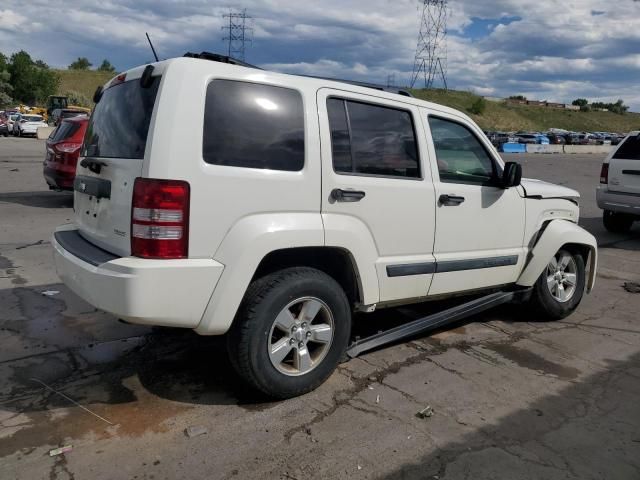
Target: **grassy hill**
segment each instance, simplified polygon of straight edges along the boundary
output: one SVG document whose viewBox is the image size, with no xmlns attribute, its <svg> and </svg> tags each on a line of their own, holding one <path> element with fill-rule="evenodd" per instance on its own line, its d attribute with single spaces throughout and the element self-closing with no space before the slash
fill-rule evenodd
<svg viewBox="0 0 640 480">
<path fill-rule="evenodd" d="M 115 75 L 110 73 L 86 70 L 55 70 L 59 76 L 60 82 L 57 93 L 59 95 L 68 95 L 71 93 L 77 94 L 84 99 L 85 106 L 92 107 L 92 102 L 91 100 L 97 87 L 105 83 Z"/>
<path fill-rule="evenodd" d="M 419 98 L 460 110 L 468 114 L 485 130 L 512 131 L 544 131 L 550 128 L 561 128 L 573 131 L 601 131 L 624 132 L 640 129 L 640 113 L 628 113 L 624 115 L 620 115 L 609 112 L 586 112 L 563 110 L 544 107 L 510 104 L 486 101 L 486 109 L 482 115 L 474 115 L 469 112 L 469 108 L 479 97 L 469 92 L 451 91 L 434 89 L 430 90 L 412 90 L 413 95 Z"/>
</svg>

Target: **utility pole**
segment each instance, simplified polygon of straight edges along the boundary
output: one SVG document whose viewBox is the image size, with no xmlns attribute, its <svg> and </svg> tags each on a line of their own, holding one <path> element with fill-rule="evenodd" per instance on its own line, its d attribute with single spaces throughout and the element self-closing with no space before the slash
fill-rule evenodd
<svg viewBox="0 0 640 480">
<path fill-rule="evenodd" d="M 245 8 L 239 11 L 231 11 L 222 17 L 228 20 L 228 25 L 221 28 L 227 33 L 222 39 L 228 42 L 227 52 L 229 57 L 244 61 L 245 59 L 245 43 L 252 43 L 251 36 L 253 29 L 247 25 L 247 20 L 252 20 L 251 16 L 247 15 Z"/>
<path fill-rule="evenodd" d="M 396 85 L 396 74 L 394 73 L 387 75 L 387 87 L 392 87 Z"/>
<path fill-rule="evenodd" d="M 420 0 L 421 12 L 421 21 L 414 62 L 413 72 L 410 84 L 412 88 L 418 83 L 424 80 L 424 88 L 433 88 L 436 79 L 441 79 L 445 90 L 447 87 L 446 73 L 447 69 L 447 49 L 446 42 L 448 13 L 449 13 L 447 0 Z"/>
</svg>

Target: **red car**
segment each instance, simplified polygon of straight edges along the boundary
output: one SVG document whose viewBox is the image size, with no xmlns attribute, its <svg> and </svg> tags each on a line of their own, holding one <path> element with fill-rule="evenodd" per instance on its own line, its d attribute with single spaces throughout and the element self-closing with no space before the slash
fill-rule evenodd
<svg viewBox="0 0 640 480">
<path fill-rule="evenodd" d="M 76 168 L 77 163 L 88 123 L 88 117 L 74 117 L 64 119 L 52 133 L 47 140 L 46 145 L 46 154 L 43 171 L 44 177 L 50 189 L 59 190 L 73 190 Z"/>
</svg>

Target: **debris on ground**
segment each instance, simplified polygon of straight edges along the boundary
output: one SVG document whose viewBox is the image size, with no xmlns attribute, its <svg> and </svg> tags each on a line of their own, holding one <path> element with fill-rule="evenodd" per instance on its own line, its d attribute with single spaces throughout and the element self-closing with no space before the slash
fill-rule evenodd
<svg viewBox="0 0 640 480">
<path fill-rule="evenodd" d="M 376 400 L 376 404 L 379 404 L 380 400 L 380 395 L 377 395 Z"/>
<path fill-rule="evenodd" d="M 14 168 L 14 169 L 9 170 L 12 172 L 18 172 L 19 170 L 18 168 Z"/>
<path fill-rule="evenodd" d="M 367 379 L 372 382 L 376 382 L 377 381 L 377 377 L 372 375 L 372 376 L 367 377 L 369 378 Z"/>
<path fill-rule="evenodd" d="M 640 293 L 640 283 L 634 282 L 625 282 L 623 286 L 623 287 L 627 292 L 632 293 Z"/>
<path fill-rule="evenodd" d="M 49 451 L 49 456 L 54 457 L 52 456 L 56 456 L 72 451 L 73 447 L 72 445 L 66 445 L 61 447 L 53 449 Z"/>
<path fill-rule="evenodd" d="M 206 427 L 202 426 L 190 426 L 185 429 L 185 435 L 190 438 L 191 438 L 208 433 L 208 429 Z"/>
<path fill-rule="evenodd" d="M 47 290 L 40 293 L 45 296 L 54 296 L 59 294 L 61 292 L 57 290 Z"/>
<path fill-rule="evenodd" d="M 433 416 L 434 412 L 431 406 L 427 406 L 416 414 L 417 417 L 420 418 L 424 419 Z"/>
</svg>

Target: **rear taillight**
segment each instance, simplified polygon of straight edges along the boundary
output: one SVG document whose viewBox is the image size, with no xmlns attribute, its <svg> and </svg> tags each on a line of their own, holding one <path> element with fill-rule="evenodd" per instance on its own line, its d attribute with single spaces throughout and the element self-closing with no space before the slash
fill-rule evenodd
<svg viewBox="0 0 640 480">
<path fill-rule="evenodd" d="M 603 184 L 608 184 L 609 164 L 607 163 L 603 163 L 601 170 L 600 179 L 600 183 Z"/>
<path fill-rule="evenodd" d="M 166 259 L 186 258 L 188 254 L 188 231 L 190 188 L 186 181 L 137 178 L 134 185 L 132 208 L 131 235 L 131 247 L 132 255 L 145 258 Z"/>
<path fill-rule="evenodd" d="M 77 151 L 81 148 L 82 144 L 80 143 L 59 143 L 54 145 L 55 149 L 60 152 L 67 153 L 73 153 Z"/>
</svg>

